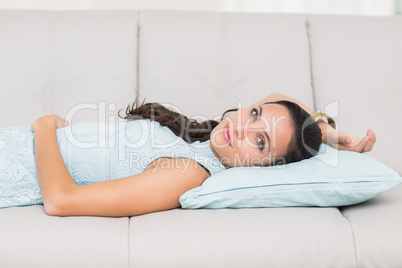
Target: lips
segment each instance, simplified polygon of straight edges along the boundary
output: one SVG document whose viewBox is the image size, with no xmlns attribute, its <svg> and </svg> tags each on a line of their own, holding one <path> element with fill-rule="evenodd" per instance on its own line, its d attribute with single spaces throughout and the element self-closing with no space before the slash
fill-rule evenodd
<svg viewBox="0 0 402 268">
<path fill-rule="evenodd" d="M 232 147 L 231 141 L 230 140 L 230 136 L 229 125 L 226 125 L 224 128 L 223 134 L 224 138 L 228 144 Z"/>
</svg>

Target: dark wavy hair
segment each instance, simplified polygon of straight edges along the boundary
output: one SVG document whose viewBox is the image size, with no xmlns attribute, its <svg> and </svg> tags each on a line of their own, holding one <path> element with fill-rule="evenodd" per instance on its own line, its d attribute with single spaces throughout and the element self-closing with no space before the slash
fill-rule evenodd
<svg viewBox="0 0 402 268">
<path fill-rule="evenodd" d="M 263 103 L 266 104 L 277 104 L 282 105 L 286 107 L 289 113 L 291 119 L 291 123 L 293 128 L 293 133 L 286 155 L 281 158 L 277 159 L 278 163 L 274 160 L 272 164 L 283 164 L 295 162 L 310 158 L 318 153 L 318 151 L 322 142 L 322 133 L 320 128 L 317 123 L 313 118 L 313 117 L 297 104 L 293 102 L 282 100 L 279 101 Z"/>
<path fill-rule="evenodd" d="M 145 103 L 145 99 L 140 105 L 137 98 L 133 104 L 127 106 L 124 116 L 121 116 L 119 110 L 119 117 L 126 120 L 148 119 L 159 122 L 163 126 L 168 127 L 173 133 L 189 143 L 200 141 L 202 142 L 208 140 L 212 131 L 219 123 L 217 120 L 207 120 L 200 122 L 189 118 L 184 115 L 174 111 L 158 103 Z M 290 115 L 293 128 L 293 134 L 286 155 L 274 160 L 270 165 L 278 165 L 300 161 L 316 155 L 322 142 L 322 134 L 318 125 L 310 115 L 296 103 L 283 100 L 264 103 L 265 104 L 278 104 L 286 107 Z M 221 118 L 221 122 L 227 113 L 239 110 L 235 108 L 224 112 Z"/>
</svg>

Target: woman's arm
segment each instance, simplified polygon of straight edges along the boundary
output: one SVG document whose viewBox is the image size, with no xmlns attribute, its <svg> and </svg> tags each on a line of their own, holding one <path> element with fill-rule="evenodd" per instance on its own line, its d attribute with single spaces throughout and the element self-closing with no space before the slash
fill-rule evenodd
<svg viewBox="0 0 402 268">
<path fill-rule="evenodd" d="M 78 186 L 65 197 L 65 202 L 59 203 L 49 215 L 66 216 L 82 215 L 93 216 L 104 216 L 115 217 L 132 216 L 171 209 L 180 208 L 179 197 L 187 191 L 201 185 L 209 175 L 200 165 L 193 160 L 188 159 L 160 158 L 151 163 L 144 172 L 124 178 L 100 182 L 92 184 Z"/>
<path fill-rule="evenodd" d="M 322 142 L 330 145 L 341 150 L 346 150 L 358 152 L 364 152 L 371 151 L 373 147 L 376 140 L 376 137 L 373 131 L 370 129 L 367 131 L 366 136 L 361 139 L 351 134 L 345 132 L 341 132 L 336 130 L 324 121 L 319 121 L 318 124 L 321 130 L 322 134 Z M 267 102 L 272 102 L 281 100 L 285 100 L 297 103 L 301 107 L 310 114 L 312 114 L 313 110 L 302 103 L 290 97 L 280 94 L 271 94 L 271 95 L 263 99 L 255 104 L 253 105 L 260 105 Z"/>
<path fill-rule="evenodd" d="M 49 115 L 39 118 L 32 126 L 32 130 L 34 133 L 35 157 L 37 174 L 39 184 L 46 212 L 53 211 L 52 204 L 55 204 L 55 200 L 63 200 L 66 193 L 70 192 L 77 186 L 68 171 L 61 156 L 57 141 L 56 128 L 65 127 L 68 123 L 57 115 Z"/>
<path fill-rule="evenodd" d="M 183 193 L 202 184 L 209 175 L 199 164 L 192 160 L 186 159 L 161 158 L 151 163 L 145 171 L 139 174 L 124 178 L 85 185 L 77 185 L 69 173 L 60 154 L 57 142 L 56 128 L 65 126 L 65 121 L 56 115 L 42 117 L 37 120 L 32 127 L 35 137 L 35 153 L 38 179 L 43 199 L 45 210 L 48 215 L 63 216 L 84 215 L 91 216 L 131 216 L 180 207 L 179 198 Z"/>
</svg>

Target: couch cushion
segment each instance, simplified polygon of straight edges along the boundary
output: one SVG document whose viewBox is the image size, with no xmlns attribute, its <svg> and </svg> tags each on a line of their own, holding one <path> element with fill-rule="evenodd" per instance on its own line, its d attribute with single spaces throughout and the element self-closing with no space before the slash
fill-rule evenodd
<svg viewBox="0 0 402 268">
<path fill-rule="evenodd" d="M 48 80 L 49 62 L 49 45 L 51 34 L 51 28 L 54 12 L 46 11 L 18 11 L 0 10 L 0 86 L 1 90 L 0 105 L 0 126 L 29 125 L 33 123 L 33 121 L 46 112 L 46 93 Z"/>
<path fill-rule="evenodd" d="M 355 243 L 358 268 L 375 267 L 401 267 L 402 261 L 402 255 L 400 254 L 402 247 L 402 235 L 401 231 L 402 221 L 402 186 L 400 186 L 359 205 L 341 208 L 342 214 L 350 221 L 355 239 Z"/>
<path fill-rule="evenodd" d="M 128 245 L 127 241 L 128 233 L 128 218 L 86 217 L 62 217 L 46 216 L 42 205 L 35 206 L 0 209 L 0 267 L 30 267 L 35 268 L 56 267 L 60 268 L 69 267 L 128 267 Z"/>
<path fill-rule="evenodd" d="M 367 128 L 373 128 L 377 136 L 377 143 L 371 154 L 402 174 L 402 139 L 402 17 L 390 17 L 384 18 L 347 16 L 311 15 L 308 19 L 308 26 L 311 45 L 312 69 L 312 76 L 315 95 L 316 107 L 335 116 L 339 124 L 339 128 L 353 133 L 359 136 L 365 136 Z"/>
<path fill-rule="evenodd" d="M 140 96 L 148 101 L 155 101 L 171 105 L 190 117 L 196 116 L 212 118 L 219 117 L 228 108 L 237 107 L 240 100 L 240 108 L 250 105 L 272 93 L 278 92 L 292 96 L 313 107 L 313 101 L 310 77 L 309 50 L 305 24 L 307 19 L 302 15 L 285 15 L 203 12 L 195 11 L 140 11 L 139 85 Z"/>
<path fill-rule="evenodd" d="M 116 110 L 124 107 L 135 98 L 137 67 L 137 33 L 138 11 L 0 11 L 0 87 L 8 92 L 0 98 L 0 113 L 10 115 L 1 119 L 0 126 L 29 126 L 36 119 L 45 113 L 57 113 L 65 117 L 70 110 L 70 115 L 75 114 L 73 122 L 101 120 L 109 115 L 116 115 Z"/>
<path fill-rule="evenodd" d="M 337 208 L 260 208 L 255 209 L 183 210 L 178 209 L 139 216 L 130 218 L 129 234 L 130 248 L 130 267 L 237 267 L 241 268 L 250 267 L 355 267 L 355 254 L 353 238 L 349 222 L 344 218 Z"/>
</svg>

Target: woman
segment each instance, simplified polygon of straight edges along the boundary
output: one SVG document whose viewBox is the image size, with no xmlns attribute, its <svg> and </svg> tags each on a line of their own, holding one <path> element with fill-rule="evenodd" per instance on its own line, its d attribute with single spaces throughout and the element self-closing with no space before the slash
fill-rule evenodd
<svg viewBox="0 0 402 268">
<path fill-rule="evenodd" d="M 141 106 L 136 109 L 128 109 L 126 119 L 149 118 L 159 120 L 161 125 L 166 124 L 176 134 L 182 134 L 183 139 L 189 142 L 196 140 L 209 142 L 211 152 L 225 168 L 240 166 L 264 166 L 298 161 L 315 155 L 322 141 L 340 149 L 362 152 L 370 151 L 375 141 L 375 134 L 370 129 L 364 138 L 360 139 L 345 133 L 339 133 L 323 122 L 316 123 L 311 121 L 311 110 L 291 98 L 281 95 L 275 94 L 255 104 L 238 111 L 220 122 L 208 121 L 201 124 L 201 130 L 197 130 L 197 123 L 189 122 L 179 126 L 185 117 L 176 114 L 164 121 L 160 116 L 165 110 L 155 110 L 150 114 L 151 109 Z M 69 123 L 55 114 L 39 118 L 32 126 L 34 137 L 36 169 L 45 210 L 48 215 L 68 216 L 76 215 L 117 216 L 130 216 L 180 207 L 179 198 L 183 193 L 202 184 L 210 175 L 210 171 L 193 159 L 189 159 L 187 164 L 179 158 L 160 157 L 151 162 L 141 173 L 119 179 L 84 185 L 77 185 L 68 171 L 61 155 L 57 141 L 56 129 L 64 127 Z M 291 103 L 298 103 L 303 109 Z M 280 100 L 285 101 L 273 103 Z"/>
</svg>

